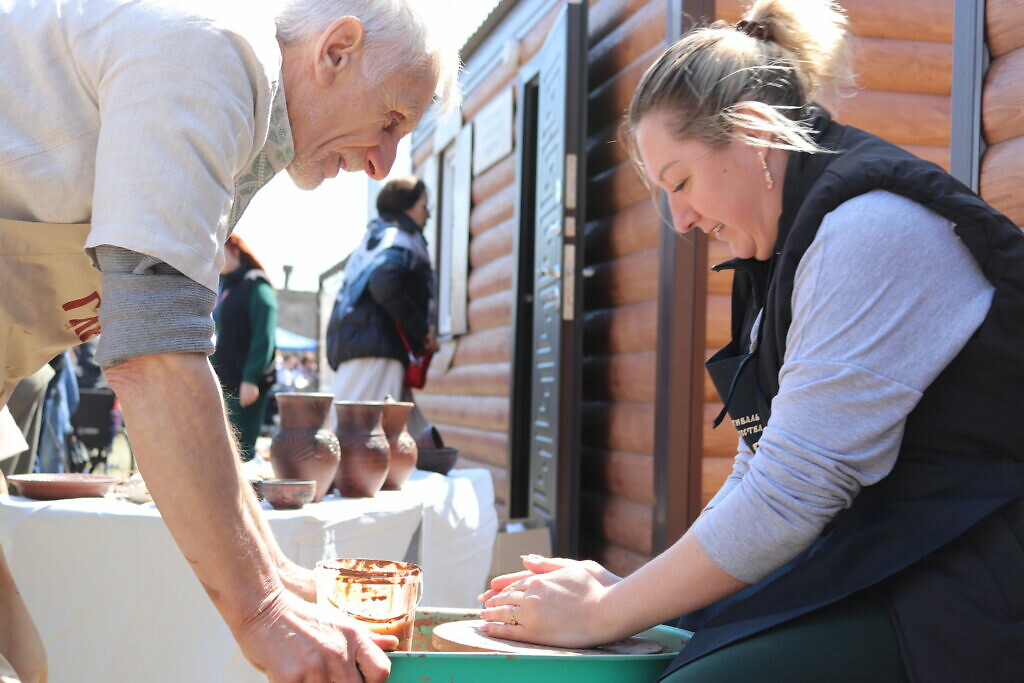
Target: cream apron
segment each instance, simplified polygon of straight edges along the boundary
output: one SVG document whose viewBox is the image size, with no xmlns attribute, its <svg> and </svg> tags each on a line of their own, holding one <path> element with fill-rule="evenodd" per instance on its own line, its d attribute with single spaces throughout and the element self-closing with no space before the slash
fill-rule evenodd
<svg viewBox="0 0 1024 683">
<path fill-rule="evenodd" d="M 32 374 L 64 350 L 99 334 L 100 272 L 93 267 L 83 248 L 90 228 L 87 224 L 43 224 L 0 219 L 0 372 L 0 408 L 5 405 L 19 379 Z M 45 663 L 45 654 L 36 629 L 15 587 L 0 549 L 0 681 L 7 680 L 8 660 L 37 668 Z M 4 407 L 0 414 L 0 453 L 14 440 L 7 427 L 18 429 Z M 0 493 L 4 493 L 6 483 L 0 474 Z"/>
</svg>

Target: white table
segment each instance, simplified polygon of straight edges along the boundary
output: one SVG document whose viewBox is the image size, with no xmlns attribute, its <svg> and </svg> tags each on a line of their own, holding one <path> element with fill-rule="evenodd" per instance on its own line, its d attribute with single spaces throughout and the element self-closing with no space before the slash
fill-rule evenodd
<svg viewBox="0 0 1024 683">
<path fill-rule="evenodd" d="M 243 682 L 267 680 L 248 664 L 171 538 L 155 506 L 104 499 L 82 499 L 48 502 L 0 496 L 0 543 L 48 651 L 51 683 L 220 681 Z M 448 477 L 416 471 L 401 492 L 382 492 L 372 499 L 329 499 L 296 511 L 274 511 L 264 504 L 268 521 L 286 556 L 308 568 L 321 559 L 356 556 L 417 561 L 424 567 L 424 606 L 472 606 L 486 579 L 497 525 L 490 474 L 482 470 L 456 470 Z"/>
</svg>

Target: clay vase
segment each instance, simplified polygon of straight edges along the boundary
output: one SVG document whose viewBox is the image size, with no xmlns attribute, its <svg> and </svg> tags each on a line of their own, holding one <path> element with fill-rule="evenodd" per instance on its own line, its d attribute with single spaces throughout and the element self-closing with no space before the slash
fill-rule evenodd
<svg viewBox="0 0 1024 683">
<path fill-rule="evenodd" d="M 337 472 L 340 455 L 338 439 L 329 429 L 325 428 L 334 396 L 328 393 L 278 393 L 277 398 L 280 417 L 280 429 L 271 442 L 270 457 L 275 476 L 280 479 L 314 480 L 316 484 L 313 502 L 320 502 L 328 491 Z"/>
<path fill-rule="evenodd" d="M 383 487 L 384 490 L 399 490 L 408 478 L 416 465 L 418 457 L 418 448 L 415 440 L 408 430 L 407 421 L 414 406 L 413 402 L 391 402 L 385 401 L 383 412 L 383 428 L 389 444 L 391 455 L 389 472 Z"/>
<path fill-rule="evenodd" d="M 390 448 L 382 424 L 384 403 L 379 401 L 368 401 L 358 402 L 338 401 L 334 403 L 337 420 L 336 432 L 341 449 L 341 460 L 334 483 L 343 497 L 374 497 L 384 484 L 390 466 Z"/>
</svg>

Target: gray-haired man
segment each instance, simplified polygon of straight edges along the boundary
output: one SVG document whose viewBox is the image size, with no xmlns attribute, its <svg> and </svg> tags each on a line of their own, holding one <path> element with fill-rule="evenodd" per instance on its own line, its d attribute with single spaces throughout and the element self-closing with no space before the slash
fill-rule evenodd
<svg viewBox="0 0 1024 683">
<path fill-rule="evenodd" d="M 102 332 L 97 357 L 121 402 L 140 468 L 172 534 L 248 658 L 273 681 L 385 680 L 390 664 L 379 648 L 393 645 L 393 638 L 375 637 L 313 604 L 312 575 L 283 558 L 240 471 L 218 387 L 208 361 L 215 295 L 224 239 L 255 191 L 279 170 L 287 169 L 299 186 L 308 189 L 346 169 L 383 179 L 393 163 L 399 139 L 411 131 L 435 96 L 450 107 L 456 98 L 456 58 L 434 42 L 408 0 L 293 0 L 282 3 L 186 0 L 8 0 L 0 6 L 0 92 L 0 327 L 12 333 L 0 336 L 0 407 L 19 378 L 35 371 L 58 351 Z M 5 655 L 23 681 L 45 678 L 45 653 L 0 555 L 0 673 Z"/>
</svg>

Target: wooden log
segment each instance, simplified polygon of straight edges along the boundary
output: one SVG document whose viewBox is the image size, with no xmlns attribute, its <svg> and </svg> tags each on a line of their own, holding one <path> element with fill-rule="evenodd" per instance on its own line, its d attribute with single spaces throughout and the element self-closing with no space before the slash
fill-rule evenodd
<svg viewBox="0 0 1024 683">
<path fill-rule="evenodd" d="M 550 9 L 546 15 L 530 28 L 520 42 L 520 64 L 526 65 L 539 51 L 543 45 L 562 8 L 559 3 Z"/>
<path fill-rule="evenodd" d="M 477 268 L 472 269 L 468 278 L 468 294 L 471 300 L 477 298 L 500 291 L 511 289 L 515 267 L 515 260 L 514 255 L 510 253 Z"/>
<path fill-rule="evenodd" d="M 702 472 L 701 488 L 702 492 L 702 506 L 706 504 L 719 490 L 732 471 L 733 463 L 733 457 L 705 457 L 702 460 L 701 466 Z"/>
<path fill-rule="evenodd" d="M 651 507 L 655 504 L 654 487 L 654 456 L 617 451 L 585 448 L 582 451 L 581 474 L 583 490 L 607 497 L 619 499 Z"/>
<path fill-rule="evenodd" d="M 986 35 L 988 47 L 992 57 L 996 58 L 1013 50 L 1024 46 L 1024 5 L 1018 0 L 986 0 L 985 8 L 986 18 Z"/>
<path fill-rule="evenodd" d="M 658 206 L 653 198 L 645 198 L 638 202 L 613 213 L 607 217 L 587 222 L 585 242 L 586 248 L 585 259 L 588 264 L 594 264 L 625 256 L 640 250 L 655 247 L 660 244 L 660 236 Z"/>
<path fill-rule="evenodd" d="M 640 402 L 653 403 L 655 395 L 657 354 L 653 351 L 638 352 L 585 357 L 583 363 L 583 393 L 585 400 L 620 402 Z"/>
<path fill-rule="evenodd" d="M 602 83 L 627 67 L 643 54 L 656 45 L 664 49 L 666 32 L 665 22 L 667 14 L 665 4 L 658 2 L 648 2 L 627 18 L 590 49 L 588 63 L 588 76 L 591 83 Z"/>
<path fill-rule="evenodd" d="M 589 309 L 613 307 L 656 298 L 658 294 L 658 276 L 660 268 L 660 256 L 658 246 L 650 248 L 593 266 L 593 275 L 584 280 L 585 307 Z"/>
<path fill-rule="evenodd" d="M 587 171 L 588 177 L 594 177 L 620 164 L 630 160 L 625 128 L 622 119 L 616 119 L 603 128 L 589 135 L 587 143 Z"/>
<path fill-rule="evenodd" d="M 490 229 L 473 237 L 469 247 L 469 260 L 471 268 L 478 268 L 501 257 L 512 253 L 514 248 L 515 228 L 514 218 L 501 223 Z"/>
<path fill-rule="evenodd" d="M 519 66 L 511 63 L 507 64 L 503 61 L 497 64 L 470 92 L 465 93 L 462 105 L 462 113 L 463 121 L 468 122 L 472 120 L 482 107 L 493 99 L 500 91 L 509 86 L 517 75 Z"/>
<path fill-rule="evenodd" d="M 854 97 L 844 100 L 838 118 L 841 122 L 861 128 L 897 144 L 948 146 L 950 131 L 950 98 L 946 96 L 911 93 L 885 92 L 862 90 Z"/>
<path fill-rule="evenodd" d="M 455 425 L 449 425 L 433 420 L 425 410 L 424 413 L 436 427 L 444 440 L 445 445 L 458 448 L 460 458 L 467 458 L 491 465 L 498 468 L 507 469 L 507 434 L 503 432 L 496 432 Z"/>
<path fill-rule="evenodd" d="M 421 142 L 412 152 L 412 168 L 420 168 L 434 152 L 433 147 L 433 135 L 425 137 Z"/>
<path fill-rule="evenodd" d="M 599 537 L 583 536 L 581 540 L 581 559 L 592 559 L 616 574 L 623 577 L 628 576 L 648 562 L 650 558 L 633 553 L 609 543 Z"/>
<path fill-rule="evenodd" d="M 426 387 L 416 392 L 417 397 L 424 394 L 454 394 L 476 396 L 499 396 L 508 397 L 510 392 L 510 362 L 494 362 L 490 363 L 456 366 L 445 372 L 437 374 L 432 366 Z"/>
<path fill-rule="evenodd" d="M 598 130 L 621 118 L 626 112 L 640 79 L 649 66 L 654 62 L 664 49 L 662 43 L 653 46 L 627 67 L 614 75 L 611 79 L 602 83 L 593 83 L 588 99 L 588 125 L 590 130 Z"/>
<path fill-rule="evenodd" d="M 949 95 L 951 91 L 952 67 L 952 43 L 855 36 L 851 41 L 855 59 L 854 68 L 859 86 L 868 90 Z"/>
<path fill-rule="evenodd" d="M 663 10 L 668 11 L 663 3 L 656 3 L 649 0 L 596 0 L 589 5 L 588 12 L 588 20 L 589 46 L 595 46 L 599 43 L 618 26 L 622 24 L 648 4 L 661 4 Z"/>
<path fill-rule="evenodd" d="M 468 306 L 469 331 L 478 331 L 495 327 L 508 327 L 511 323 L 513 303 L 513 295 L 510 289 L 471 300 Z"/>
<path fill-rule="evenodd" d="M 511 355 L 511 332 L 509 327 L 498 327 L 475 332 L 471 332 L 460 337 L 453 361 L 453 365 L 458 366 L 486 363 L 509 362 Z"/>
<path fill-rule="evenodd" d="M 713 421 L 722 409 L 722 403 L 708 403 L 704 406 L 702 423 L 703 453 L 703 458 L 716 457 L 734 458 L 739 437 L 737 432 L 727 416 L 717 428 L 712 428 Z"/>
<path fill-rule="evenodd" d="M 936 164 L 948 171 L 950 166 L 950 152 L 949 147 L 914 145 L 899 145 L 905 150 L 925 160 Z"/>
<path fill-rule="evenodd" d="M 1024 47 L 1014 50 L 993 60 L 986 74 L 982 99 L 982 123 L 984 136 L 987 143 L 991 145 L 1024 135 Z"/>
<path fill-rule="evenodd" d="M 1017 226 L 1024 226 L 1024 195 L 1021 191 L 1021 179 L 1024 175 L 1024 137 L 1016 137 L 991 146 L 987 150 L 982 160 L 980 174 L 980 194 L 988 203 L 1011 219 Z"/>
<path fill-rule="evenodd" d="M 847 11 L 852 33 L 863 36 L 944 42 L 952 42 L 954 0 L 849 0 L 842 4 Z M 732 24 L 740 19 L 747 0 L 716 0 L 715 6 L 717 17 Z"/>
<path fill-rule="evenodd" d="M 488 463 L 463 456 L 460 451 L 454 469 L 485 469 L 491 474 L 497 513 L 498 511 L 499 522 L 508 520 L 507 510 L 508 472 L 504 467 L 496 467 Z"/>
<path fill-rule="evenodd" d="M 590 312 L 585 315 L 584 328 L 584 353 L 588 355 L 622 353 L 638 351 L 651 351 L 656 348 L 657 330 L 657 301 L 651 300 L 624 306 Z"/>
<path fill-rule="evenodd" d="M 645 200 L 650 201 L 653 195 L 652 190 L 646 186 L 635 166 L 630 162 L 625 162 L 602 174 L 591 179 L 588 195 L 587 216 L 588 220 L 601 218 Z"/>
<path fill-rule="evenodd" d="M 506 397 L 492 397 L 453 395 L 419 395 L 416 402 L 424 412 L 430 414 L 433 419 L 448 425 L 460 426 L 498 432 L 508 432 L 509 402 Z"/>
<path fill-rule="evenodd" d="M 650 507 L 613 498 L 608 498 L 583 491 L 581 495 L 581 517 L 589 520 L 596 520 L 599 533 L 610 543 L 642 556 L 650 556 L 652 547 L 651 543 L 653 524 L 653 512 Z"/>
<path fill-rule="evenodd" d="M 501 223 L 510 220 L 514 217 L 516 190 L 514 184 L 506 186 L 479 204 L 473 206 L 470 216 L 470 234 L 474 237 L 483 233 Z"/>
<path fill-rule="evenodd" d="M 472 182 L 472 205 L 478 205 L 506 187 L 515 184 L 516 155 L 514 152 L 507 155 L 502 159 L 474 178 Z"/>
<path fill-rule="evenodd" d="M 654 429 L 654 405 L 649 403 L 620 403 L 585 401 L 582 407 L 582 443 L 592 448 L 618 450 L 641 454 L 652 454 L 654 447 L 653 433 Z"/>
<path fill-rule="evenodd" d="M 718 349 L 728 344 L 731 340 L 731 294 L 709 294 L 707 298 L 706 311 L 706 341 L 705 346 L 709 348 Z"/>
</svg>

